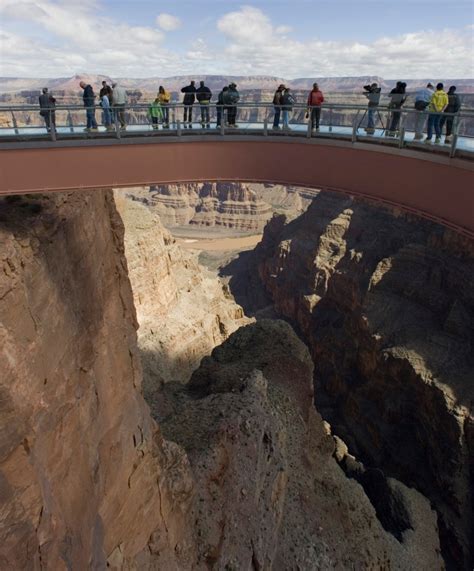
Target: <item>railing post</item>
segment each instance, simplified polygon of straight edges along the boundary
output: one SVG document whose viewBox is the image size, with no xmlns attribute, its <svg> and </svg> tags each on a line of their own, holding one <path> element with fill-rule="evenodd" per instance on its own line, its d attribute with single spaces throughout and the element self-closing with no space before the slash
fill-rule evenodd
<svg viewBox="0 0 474 571">
<path fill-rule="evenodd" d="M 329 132 L 332 132 L 332 116 L 333 112 L 332 107 L 330 107 L 329 112 Z"/>
<path fill-rule="evenodd" d="M 357 141 L 357 116 L 356 119 L 353 123 L 352 134 L 351 138 L 351 142 L 354 143 Z"/>
<path fill-rule="evenodd" d="M 265 116 L 264 121 L 264 136 L 268 136 L 268 118 L 269 117 Z"/>
<path fill-rule="evenodd" d="M 405 131 L 405 127 L 404 126 L 400 126 L 399 129 L 399 141 L 398 146 L 400 149 L 403 148 L 404 144 Z"/>
<path fill-rule="evenodd" d="M 116 138 L 120 139 L 121 137 L 120 127 L 118 113 L 116 108 L 114 112 L 114 122 L 116 134 Z"/>
<path fill-rule="evenodd" d="M 310 107 L 307 113 L 308 115 L 308 123 L 306 136 L 307 138 L 311 138 L 312 136 L 312 110 Z"/>
<path fill-rule="evenodd" d="M 13 111 L 11 111 L 12 119 L 12 121 L 14 129 L 16 135 L 19 135 L 19 131 L 17 121 L 15 115 Z"/>
<path fill-rule="evenodd" d="M 225 109 L 223 105 L 222 107 L 221 114 L 221 118 L 220 133 L 223 137 L 225 134 Z"/>
<path fill-rule="evenodd" d="M 178 119 L 177 118 L 176 123 L 177 135 L 180 136 L 182 135 L 181 124 L 180 120 Z"/>
<path fill-rule="evenodd" d="M 54 124 L 52 120 L 53 114 L 54 112 L 49 111 L 49 115 L 50 133 L 51 139 L 54 143 L 57 139 L 56 132 L 56 126 L 54 121 Z"/>
<path fill-rule="evenodd" d="M 73 133 L 74 131 L 74 129 L 72 117 L 70 110 L 68 110 L 67 118 L 70 132 Z"/>
</svg>

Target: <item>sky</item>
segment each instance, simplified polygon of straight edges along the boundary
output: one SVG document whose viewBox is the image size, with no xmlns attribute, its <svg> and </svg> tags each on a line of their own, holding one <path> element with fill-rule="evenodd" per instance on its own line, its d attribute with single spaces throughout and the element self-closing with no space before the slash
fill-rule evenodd
<svg viewBox="0 0 474 571">
<path fill-rule="evenodd" d="M 270 75 L 290 79 L 305 77 L 377 75 L 386 78 L 474 78 L 474 0 L 256 0 L 245 3 L 228 0 L 80 0 L 0 0 L 0 75 L 14 77 L 67 77 L 78 74 L 102 74 L 114 77 L 164 77 L 189 74 Z"/>
</svg>

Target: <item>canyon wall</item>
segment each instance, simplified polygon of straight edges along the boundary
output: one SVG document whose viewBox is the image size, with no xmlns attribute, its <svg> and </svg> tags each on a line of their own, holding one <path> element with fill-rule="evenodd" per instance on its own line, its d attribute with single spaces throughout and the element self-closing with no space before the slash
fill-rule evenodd
<svg viewBox="0 0 474 571">
<path fill-rule="evenodd" d="M 216 276 L 199 265 L 194 254 L 181 248 L 162 224 L 158 215 L 141 203 L 125 198 L 122 192 L 116 191 L 115 196 L 117 206 L 125 225 L 125 250 L 139 326 L 138 333 L 138 345 L 144 370 L 144 391 L 147 398 L 151 398 L 156 388 L 169 381 L 186 382 L 203 357 L 209 354 L 215 346 L 219 345 L 236 329 L 249 321 L 244 315 L 241 307 L 236 304 L 225 287 Z"/>
<path fill-rule="evenodd" d="M 0 569 L 122 569 L 135 565 L 144 570 L 152 554 L 159 569 L 184 569 L 183 560 L 193 558 L 192 529 L 184 524 L 192 500 L 193 486 L 186 455 L 178 446 L 163 439 L 141 395 L 141 366 L 136 344 L 137 323 L 124 252 L 122 222 L 115 209 L 112 192 L 91 191 L 0 201 L 0 396 Z"/>
<path fill-rule="evenodd" d="M 433 223 L 359 202 L 332 193 L 320 193 L 304 215 L 286 225 L 284 217 L 276 217 L 266 228 L 263 240 L 257 247 L 253 266 L 248 269 L 249 275 L 258 272 L 278 314 L 286 317 L 297 329 L 310 348 L 315 364 L 316 407 L 334 425 L 336 433 L 349 444 L 349 449 L 366 463 L 416 488 L 429 498 L 438 511 L 443 554 L 450 569 L 471 569 L 473 516 L 472 505 L 473 476 L 472 405 L 474 398 L 473 380 L 474 264 L 472 243 Z"/>
</svg>

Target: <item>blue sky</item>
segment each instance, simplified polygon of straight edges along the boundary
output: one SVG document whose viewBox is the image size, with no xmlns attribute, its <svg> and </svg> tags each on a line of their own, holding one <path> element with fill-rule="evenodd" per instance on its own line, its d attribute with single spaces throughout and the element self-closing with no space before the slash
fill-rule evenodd
<svg viewBox="0 0 474 571">
<path fill-rule="evenodd" d="M 102 73 L 126 77 L 165 76 L 192 73 L 204 73 L 277 75 L 287 78 L 307 76 L 379 75 L 389 78 L 402 77 L 474 77 L 473 46 L 473 2 L 465 0 L 367 0 L 363 1 L 329 0 L 256 0 L 252 2 L 235 2 L 231 0 L 178 0 L 165 2 L 144 0 L 0 0 L 1 33 L 0 38 L 0 74 L 11 76 L 64 76 L 80 73 Z"/>
</svg>

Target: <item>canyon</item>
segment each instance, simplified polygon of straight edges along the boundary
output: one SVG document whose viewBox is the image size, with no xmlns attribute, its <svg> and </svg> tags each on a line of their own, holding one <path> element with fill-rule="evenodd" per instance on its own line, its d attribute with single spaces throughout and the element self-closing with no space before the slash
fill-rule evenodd
<svg viewBox="0 0 474 571">
<path fill-rule="evenodd" d="M 0 513 L 0 568 L 215 569 L 469 569 L 472 552 L 472 398 L 473 244 L 434 223 L 330 193 L 267 185 L 212 183 L 6 198 L 0 202 L 0 334 L 2 353 L 0 368 L 0 491 L 4 508 Z M 194 231 L 220 228 L 241 235 L 264 232 L 262 242 L 252 251 L 223 255 L 215 264 L 220 274 L 202 267 L 200 251 L 184 250 L 172 233 L 187 227 Z"/>
</svg>

